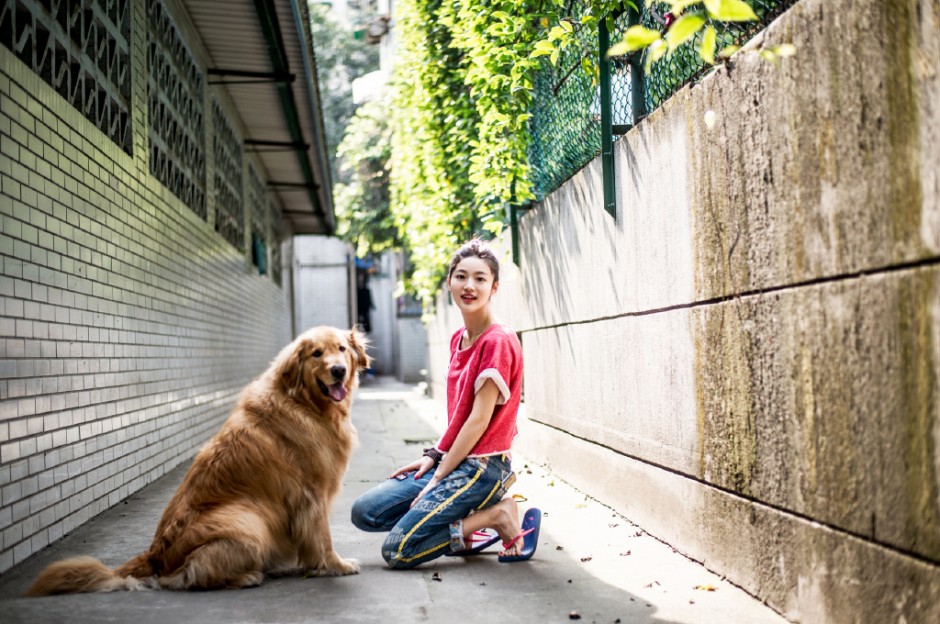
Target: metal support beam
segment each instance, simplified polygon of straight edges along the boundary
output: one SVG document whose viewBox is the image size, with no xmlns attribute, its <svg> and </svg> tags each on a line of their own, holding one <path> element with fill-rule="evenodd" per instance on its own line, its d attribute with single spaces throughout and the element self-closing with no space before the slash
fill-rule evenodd
<svg viewBox="0 0 940 624">
<path fill-rule="evenodd" d="M 598 24 L 599 64 L 599 80 L 601 119 L 601 150 L 602 160 L 604 208 L 615 220 L 617 216 L 616 193 L 613 148 L 613 131 L 612 127 L 610 62 L 606 56 L 610 47 L 610 35 L 606 19 L 601 19 Z"/>
<path fill-rule="evenodd" d="M 285 189 L 310 189 L 315 190 L 319 188 L 317 184 L 313 182 L 308 183 L 304 182 L 276 181 L 268 181 L 266 185 L 270 188 Z"/>
<path fill-rule="evenodd" d="M 287 57 L 286 49 L 280 29 L 274 0 L 254 0 L 260 27 L 266 42 L 274 75 L 287 75 L 291 73 Z M 293 142 L 300 143 L 305 142 L 299 118 L 299 113 L 291 84 L 278 82 L 277 89 L 282 111 Z M 304 179 L 304 184 L 301 188 L 306 188 L 315 213 L 323 217 L 324 221 L 330 222 L 326 208 L 319 199 L 312 165 L 308 152 L 296 150 L 298 163 Z M 322 166 L 328 171 L 329 164 L 325 161 Z M 332 231 L 332 223 L 328 228 Z"/>
<path fill-rule="evenodd" d="M 208 80 L 209 85 L 253 84 L 285 83 L 286 84 L 293 83 L 295 79 L 295 75 L 291 73 L 267 72 L 252 71 L 232 69 L 216 68 L 209 68 L 206 73 L 210 76 L 217 76 L 223 78 L 222 80 Z M 238 80 L 225 80 L 226 77 L 234 77 Z"/>
<path fill-rule="evenodd" d="M 258 153 L 266 152 L 287 151 L 292 151 L 297 150 L 305 152 L 310 149 L 310 144 L 303 142 L 249 139 L 245 139 L 244 143 L 247 151 Z"/>
<path fill-rule="evenodd" d="M 520 261 L 519 234 L 518 230 L 519 226 L 518 222 L 519 214 L 527 211 L 531 209 L 531 205 L 523 206 L 519 206 L 514 204 L 510 206 L 510 230 L 511 236 L 512 258 L 514 264 L 521 268 Z"/>
</svg>

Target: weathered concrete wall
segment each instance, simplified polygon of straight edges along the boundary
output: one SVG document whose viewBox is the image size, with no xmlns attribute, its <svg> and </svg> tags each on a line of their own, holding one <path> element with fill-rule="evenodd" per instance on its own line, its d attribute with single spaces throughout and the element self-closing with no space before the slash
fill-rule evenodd
<svg viewBox="0 0 940 624">
<path fill-rule="evenodd" d="M 520 331 L 526 358 L 525 422 L 519 448 L 622 512 L 647 530 L 744 587 L 796 622 L 940 621 L 940 103 L 940 2 L 863 0 L 848 7 L 823 0 L 803 0 L 770 27 L 755 44 L 793 42 L 799 54 L 775 67 L 748 53 L 675 96 L 615 145 L 619 216 L 613 221 L 602 208 L 600 162 L 592 163 L 520 221 L 520 268 L 499 290 L 498 314 Z M 434 388 L 439 390 L 446 361 L 433 353 L 460 322 L 441 300 L 441 328 L 431 327 Z M 707 110 L 716 112 L 713 128 L 703 122 Z"/>
</svg>

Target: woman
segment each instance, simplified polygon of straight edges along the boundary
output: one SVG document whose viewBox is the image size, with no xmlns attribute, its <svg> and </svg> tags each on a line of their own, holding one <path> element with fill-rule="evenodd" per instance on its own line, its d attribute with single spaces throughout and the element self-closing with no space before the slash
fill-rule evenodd
<svg viewBox="0 0 940 624">
<path fill-rule="evenodd" d="M 395 471 L 385 482 L 361 496 L 352 507 L 352 522 L 365 531 L 389 531 L 381 553 L 392 568 L 410 568 L 446 554 L 470 555 L 502 539 L 503 547 L 498 560 L 508 562 L 530 559 L 536 548 L 541 514 L 537 509 L 528 509 L 521 527 L 514 498 L 504 496 L 515 478 L 510 465 L 510 446 L 517 432 L 516 419 L 521 395 L 523 364 L 521 346 L 514 332 L 496 321 L 489 305 L 499 286 L 499 263 L 494 253 L 484 241 L 475 238 L 457 250 L 448 268 L 447 285 L 463 317 L 464 326 L 453 335 L 447 381 L 448 425 L 439 442 L 417 460 Z M 496 537 L 483 531 L 493 530 Z"/>
</svg>

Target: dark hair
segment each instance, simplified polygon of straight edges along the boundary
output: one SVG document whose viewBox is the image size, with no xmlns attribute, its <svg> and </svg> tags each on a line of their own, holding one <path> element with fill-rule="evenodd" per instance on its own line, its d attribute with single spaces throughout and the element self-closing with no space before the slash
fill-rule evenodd
<svg viewBox="0 0 940 624">
<path fill-rule="evenodd" d="M 477 257 L 484 261 L 488 265 L 492 272 L 494 277 L 494 283 L 499 281 L 499 261 L 487 242 L 479 238 L 473 238 L 458 249 L 451 260 L 448 270 L 447 279 L 449 280 L 461 260 L 470 257 Z"/>
</svg>

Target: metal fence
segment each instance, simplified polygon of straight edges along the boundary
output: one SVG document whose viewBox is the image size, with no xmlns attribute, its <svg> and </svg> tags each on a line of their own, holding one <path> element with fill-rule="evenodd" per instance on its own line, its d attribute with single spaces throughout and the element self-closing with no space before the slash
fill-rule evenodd
<svg viewBox="0 0 940 624">
<path fill-rule="evenodd" d="M 568 0 L 564 14 L 575 27 L 576 42 L 565 47 L 554 66 L 549 64 L 536 77 L 532 117 L 529 122 L 530 136 L 529 160 L 533 190 L 538 200 L 542 199 L 594 158 L 609 151 L 609 145 L 684 85 L 703 76 L 710 67 L 697 54 L 700 34 L 651 66 L 649 73 L 643 73 L 644 54 L 636 54 L 603 60 L 608 46 L 620 41 L 629 26 L 639 24 L 664 32 L 669 4 L 637 2 L 641 13 L 625 9 L 611 17 L 610 29 L 606 19 L 597 28 L 579 26 L 587 4 L 586 0 Z M 750 22 L 716 24 L 719 50 L 728 45 L 740 45 L 753 36 L 793 4 L 797 0 L 749 0 L 759 20 Z M 613 177 L 608 178 L 605 164 L 605 184 L 613 194 Z M 611 210 L 612 197 L 606 202 Z"/>
</svg>

